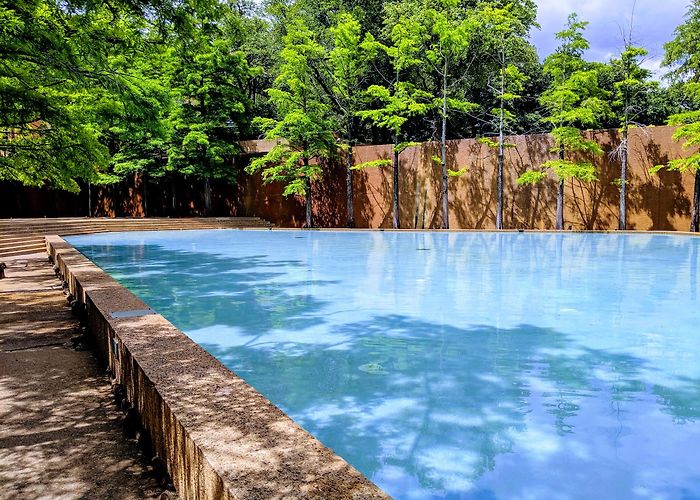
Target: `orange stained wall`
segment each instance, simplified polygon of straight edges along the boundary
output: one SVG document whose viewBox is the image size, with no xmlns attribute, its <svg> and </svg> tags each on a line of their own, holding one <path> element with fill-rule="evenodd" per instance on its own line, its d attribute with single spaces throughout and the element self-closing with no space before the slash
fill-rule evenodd
<svg viewBox="0 0 700 500">
<path fill-rule="evenodd" d="M 627 207 L 629 229 L 648 230 L 689 230 L 694 178 L 693 174 L 663 171 L 650 175 L 649 168 L 689 154 L 673 138 L 673 126 L 630 130 Z M 556 198 L 556 181 L 552 177 L 535 186 L 520 186 L 515 181 L 523 172 L 557 156 L 552 151 L 553 143 L 549 134 L 507 137 L 504 172 L 504 228 L 552 229 L 554 225 Z M 464 175 L 449 178 L 450 227 L 454 229 L 490 229 L 495 227 L 497 152 L 473 138 L 448 142 L 448 167 L 454 170 L 468 169 Z M 618 224 L 619 187 L 614 181 L 619 178 L 619 162 L 613 152 L 621 140 L 616 130 L 586 132 L 603 146 L 604 155 L 594 158 L 584 158 L 596 164 L 598 181 L 589 184 L 572 179 L 565 184 L 565 227 L 576 229 L 616 229 Z M 442 219 L 440 191 L 441 177 L 440 166 L 431 159 L 440 153 L 438 143 L 424 143 L 400 153 L 400 220 L 402 228 L 441 228 Z M 391 167 L 366 168 L 353 173 L 356 227 L 391 228 L 391 202 L 392 182 Z M 259 175 L 243 179 L 240 215 L 258 215 L 280 226 L 301 227 L 305 221 L 303 199 L 282 197 L 280 185 L 262 185 Z M 324 165 L 324 177 L 313 186 L 315 225 L 322 227 L 345 226 L 345 174 L 342 162 Z M 357 146 L 353 151 L 356 164 L 382 158 L 391 160 L 391 145 Z M 264 152 L 267 147 L 260 147 L 254 153 Z"/>
</svg>

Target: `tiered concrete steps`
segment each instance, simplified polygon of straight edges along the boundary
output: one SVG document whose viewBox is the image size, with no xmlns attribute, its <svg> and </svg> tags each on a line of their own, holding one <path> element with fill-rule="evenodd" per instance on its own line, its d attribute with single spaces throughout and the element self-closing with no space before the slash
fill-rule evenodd
<svg viewBox="0 0 700 500">
<path fill-rule="evenodd" d="M 8 256 L 21 255 L 45 251 L 44 236 L 54 234 L 63 236 L 68 235 L 88 234 L 104 232 L 137 231 L 213 229 L 236 228 L 268 228 L 272 226 L 269 222 L 257 217 L 229 217 L 225 218 L 146 218 L 142 219 L 106 218 L 58 218 L 36 219 L 0 219 L 0 258 Z"/>
</svg>

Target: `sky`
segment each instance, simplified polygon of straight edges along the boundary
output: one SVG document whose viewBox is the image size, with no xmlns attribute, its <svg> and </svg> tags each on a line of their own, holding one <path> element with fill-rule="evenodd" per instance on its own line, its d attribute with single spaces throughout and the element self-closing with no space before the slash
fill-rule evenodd
<svg viewBox="0 0 700 500">
<path fill-rule="evenodd" d="M 622 44 L 622 28 L 628 33 L 633 10 L 633 42 L 650 51 L 643 65 L 660 76 L 664 72 L 659 70 L 663 54 L 663 44 L 672 39 L 675 28 L 683 22 L 683 17 L 692 0 L 636 0 L 636 8 L 634 0 L 535 0 L 538 6 L 538 20 L 542 30 L 535 29 L 532 34 L 532 40 L 543 59 L 559 45 L 554 35 L 564 27 L 568 16 L 572 12 L 576 12 L 582 20 L 590 22 L 585 34 L 591 46 L 585 57 L 589 60 L 605 62 L 620 51 Z"/>
</svg>

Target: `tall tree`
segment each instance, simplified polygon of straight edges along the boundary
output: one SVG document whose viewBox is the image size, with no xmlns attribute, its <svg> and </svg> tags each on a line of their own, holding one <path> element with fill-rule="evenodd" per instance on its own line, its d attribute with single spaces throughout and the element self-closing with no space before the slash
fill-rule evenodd
<svg viewBox="0 0 700 500">
<path fill-rule="evenodd" d="M 326 56 L 325 50 L 315 39 L 304 20 L 297 18 L 289 22 L 287 33 L 283 38 L 284 46 L 281 53 L 282 64 L 273 88 L 268 90 L 269 98 L 278 115 L 277 119 L 259 118 L 255 121 L 266 131 L 266 139 L 278 142 L 269 153 L 252 161 L 246 169 L 250 173 L 261 171 L 264 182 L 285 182 L 284 195 L 304 195 L 306 202 L 306 227 L 313 227 L 312 208 L 312 181 L 319 178 L 322 173 L 320 165 L 310 161 L 329 157 L 334 152 L 336 147 L 329 105 L 322 98 L 322 93 L 312 75 L 315 63 Z"/>
<path fill-rule="evenodd" d="M 627 179 L 629 152 L 629 132 L 630 126 L 636 124 L 636 120 L 642 111 L 640 106 L 643 96 L 650 88 L 647 81 L 651 73 L 641 67 L 644 58 L 647 54 L 646 50 L 633 44 L 632 39 L 632 25 L 628 34 L 623 36 L 624 40 L 624 47 L 618 59 L 611 60 L 612 71 L 615 76 L 613 108 L 619 123 L 622 139 L 615 153 L 620 162 L 620 181 L 619 220 L 618 229 L 625 230 L 627 226 Z"/>
<path fill-rule="evenodd" d="M 689 148 L 700 146 L 700 112 L 698 108 L 700 101 L 700 0 L 693 0 L 687 11 L 684 23 L 676 28 L 674 39 L 664 45 L 665 51 L 664 65 L 670 68 L 670 76 L 675 80 L 682 83 L 686 93 L 693 100 L 691 107 L 671 116 L 668 121 L 669 125 L 679 126 L 673 137 L 679 141 L 683 141 L 684 146 Z M 668 169 L 684 172 L 688 171 L 694 173 L 694 189 L 690 231 L 695 232 L 700 231 L 700 151 L 681 159 L 673 160 L 667 165 Z"/>
<path fill-rule="evenodd" d="M 557 39 L 563 41 L 556 51 L 545 60 L 544 70 L 551 78 L 551 84 L 539 100 L 549 114 L 542 120 L 552 127 L 551 133 L 555 143 L 554 151 L 558 151 L 558 159 L 547 161 L 538 169 L 527 171 L 518 179 L 518 183 L 523 184 L 541 182 L 547 175 L 547 171 L 553 172 L 557 180 L 556 230 L 564 229 L 564 180 L 575 178 L 585 182 L 591 182 L 597 179 L 594 165 L 589 161 L 567 158 L 567 155 L 578 154 L 601 155 L 603 151 L 599 144 L 584 137 L 580 127 L 588 127 L 597 125 L 602 117 L 609 113 L 609 107 L 603 99 L 604 91 L 599 87 L 597 70 L 589 68 L 582 56 L 590 45 L 583 35 L 587 22 L 580 21 L 576 14 L 570 14 L 566 29 L 556 34 Z"/>
<path fill-rule="evenodd" d="M 439 159 L 441 167 L 442 229 L 449 229 L 449 209 L 447 147 L 447 132 L 448 122 L 453 111 L 470 112 L 478 106 L 465 100 L 460 88 L 461 76 L 457 71 L 460 64 L 464 64 L 469 54 L 469 48 L 477 35 L 479 24 L 475 9 L 462 7 L 459 0 L 439 0 L 435 2 L 427 2 L 421 7 L 426 25 L 426 58 L 437 75 L 440 86 L 439 97 L 435 103 L 439 110 L 440 120 L 440 145 L 441 155 Z"/>
<path fill-rule="evenodd" d="M 363 39 L 360 23 L 350 14 L 341 14 L 338 18 L 337 22 L 330 30 L 333 44 L 330 53 L 330 85 L 324 85 L 333 103 L 338 116 L 338 128 L 345 151 L 346 171 L 346 195 L 347 227 L 355 227 L 353 200 L 353 149 L 356 139 L 356 122 L 363 91 L 367 80 L 369 67 L 368 55 L 362 46 Z"/>
<path fill-rule="evenodd" d="M 503 185 L 505 148 L 509 146 L 504 140 L 506 127 L 515 120 L 515 116 L 509 109 L 514 101 L 519 100 L 526 77 L 517 64 L 528 51 L 530 47 L 525 38 L 527 33 L 526 28 L 512 10 L 514 5 L 510 4 L 504 8 L 487 5 L 481 12 L 484 26 L 485 42 L 488 51 L 496 63 L 498 70 L 498 83 L 494 88 L 497 99 L 498 107 L 492 111 L 497 123 L 498 138 L 496 142 L 486 138 L 483 142 L 497 150 L 497 192 L 496 229 L 503 229 L 503 206 L 504 190 Z"/>
<path fill-rule="evenodd" d="M 169 117 L 171 133 L 168 152 L 168 169 L 184 175 L 192 175 L 203 180 L 205 208 L 208 213 L 211 209 L 210 179 L 217 178 L 234 180 L 238 173 L 234 169 L 233 159 L 239 151 L 237 143 L 250 125 L 250 112 L 252 104 L 247 92 L 249 80 L 262 70 L 249 65 L 245 54 L 241 51 L 240 19 L 237 13 L 229 9 L 218 9 L 215 19 L 205 16 L 193 19 L 197 30 L 177 48 L 171 73 L 170 84 L 174 104 Z"/>
<path fill-rule="evenodd" d="M 382 44 L 369 33 L 362 45 L 371 54 L 384 53 L 388 58 L 394 74 L 384 77 L 385 85 L 371 85 L 367 90 L 367 96 L 379 106 L 359 111 L 357 115 L 391 132 L 393 140 L 392 159 L 390 163 L 392 167 L 392 227 L 396 229 L 401 227 L 399 209 L 400 153 L 414 143 L 407 141 L 401 142 L 403 129 L 410 118 L 425 114 L 433 106 L 433 95 L 407 80 L 409 70 L 425 63 L 421 50 L 426 35 L 424 26 L 421 22 L 416 11 L 417 5 L 413 1 L 387 5 L 387 16 L 386 20 L 390 45 Z M 390 162 L 383 160 L 359 166 L 383 166 Z"/>
<path fill-rule="evenodd" d="M 34 0 L 22 1 L 8 0 L 0 3 L 0 152 L 0 180 L 9 180 L 36 186 L 51 186 L 72 191 L 79 191 L 78 179 L 96 179 L 99 170 L 107 168 L 108 150 L 100 142 L 96 130 L 84 119 L 92 114 L 83 98 L 93 93 L 109 94 L 112 100 L 128 99 L 131 83 L 109 68 L 109 56 L 133 42 L 135 19 L 116 5 L 112 14 L 98 4 L 76 5 L 72 2 L 57 2 L 50 0 Z"/>
</svg>

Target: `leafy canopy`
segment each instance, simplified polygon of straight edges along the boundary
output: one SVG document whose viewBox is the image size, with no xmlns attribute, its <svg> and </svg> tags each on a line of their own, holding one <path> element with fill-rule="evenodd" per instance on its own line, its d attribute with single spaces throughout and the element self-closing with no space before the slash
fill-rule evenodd
<svg viewBox="0 0 700 500">
<path fill-rule="evenodd" d="M 598 72 L 583 60 L 583 53 L 590 46 L 582 34 L 588 23 L 579 20 L 577 14 L 571 14 L 568 20 L 567 27 L 556 35 L 561 44 L 554 53 L 545 60 L 544 72 L 551 77 L 552 85 L 541 95 L 540 102 L 549 114 L 542 120 L 552 127 L 551 133 L 555 143 L 554 151 L 560 151 L 560 158 L 545 162 L 540 169 L 552 171 L 559 180 L 574 178 L 587 182 L 596 180 L 595 168 L 591 162 L 562 158 L 565 152 L 592 155 L 602 155 L 602 149 L 597 142 L 587 139 L 582 135 L 581 127 L 591 127 L 597 125 L 601 118 L 609 114 L 609 107 L 606 102 L 607 94 L 598 85 Z M 544 174 L 541 170 L 539 174 L 526 173 L 517 180 L 521 184 L 536 182 L 544 178 Z"/>
<path fill-rule="evenodd" d="M 291 21 L 284 39 L 284 47 L 281 53 L 282 64 L 273 88 L 268 90 L 270 100 L 277 112 L 278 118 L 272 119 L 257 118 L 256 123 L 266 131 L 265 138 L 278 142 L 269 153 L 252 161 L 247 168 L 249 173 L 261 171 L 265 183 L 279 181 L 285 184 L 284 195 L 306 194 L 307 182 L 321 176 L 321 166 L 308 161 L 313 158 L 326 158 L 333 154 L 336 147 L 329 105 L 321 99 L 321 94 L 312 76 L 312 65 L 325 56 L 325 50 L 315 39 L 313 34 L 301 17 Z"/>
</svg>

